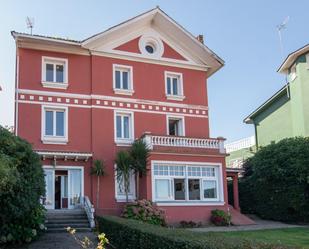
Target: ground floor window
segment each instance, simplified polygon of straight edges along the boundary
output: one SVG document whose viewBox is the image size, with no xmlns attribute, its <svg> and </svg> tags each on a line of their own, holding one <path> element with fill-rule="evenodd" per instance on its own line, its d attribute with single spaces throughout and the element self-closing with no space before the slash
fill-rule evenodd
<svg viewBox="0 0 309 249">
<path fill-rule="evenodd" d="M 221 190 L 222 191 L 221 169 L 220 165 L 207 165 L 187 164 L 183 163 L 179 164 L 175 163 L 167 163 L 155 162 L 152 167 L 153 189 L 153 197 L 154 201 L 184 201 L 188 202 L 199 201 L 220 201 L 222 198 Z"/>
<path fill-rule="evenodd" d="M 126 201 L 125 185 L 122 177 L 117 177 L 116 170 L 115 171 L 115 196 L 117 201 Z M 135 192 L 135 176 L 133 172 L 130 175 L 129 182 L 128 195 L 128 199 L 131 200 L 135 200 L 136 196 Z"/>
</svg>

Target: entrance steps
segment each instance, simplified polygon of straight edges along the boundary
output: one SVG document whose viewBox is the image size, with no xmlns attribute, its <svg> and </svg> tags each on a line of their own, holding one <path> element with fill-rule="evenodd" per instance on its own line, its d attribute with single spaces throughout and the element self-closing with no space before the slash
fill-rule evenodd
<svg viewBox="0 0 309 249">
<path fill-rule="evenodd" d="M 69 227 L 76 229 L 77 232 L 89 232 L 93 230 L 90 227 L 88 219 L 86 214 L 84 210 L 82 209 L 77 209 L 75 210 L 49 210 L 47 211 L 46 220 L 45 224 L 47 228 L 47 232 L 66 232 L 66 228 Z"/>
<path fill-rule="evenodd" d="M 257 224 L 254 221 L 245 215 L 243 214 L 239 211 L 235 209 L 231 206 L 229 206 L 230 212 L 232 217 L 231 222 L 232 224 L 236 226 L 239 225 L 252 225 Z"/>
</svg>

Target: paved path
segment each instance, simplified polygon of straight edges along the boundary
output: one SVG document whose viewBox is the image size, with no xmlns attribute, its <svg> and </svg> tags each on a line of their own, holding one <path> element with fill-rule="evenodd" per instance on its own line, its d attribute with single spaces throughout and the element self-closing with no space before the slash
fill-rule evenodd
<svg viewBox="0 0 309 249">
<path fill-rule="evenodd" d="M 9 247 L 9 249 L 77 249 L 81 248 L 70 234 L 66 233 L 47 233 L 43 235 L 38 239 L 38 240 L 31 243 L 27 245 L 27 244 L 24 245 L 20 247 Z M 97 240 L 95 234 L 90 232 L 84 233 L 78 233 L 77 231 L 77 236 L 80 238 L 84 238 L 84 236 L 87 236 L 90 240 L 95 242 L 96 245 Z M 94 246 L 91 248 L 95 248 L 95 244 Z"/>
<path fill-rule="evenodd" d="M 251 219 L 255 221 L 256 224 L 252 225 L 234 226 L 227 227 L 211 226 L 199 228 L 195 228 L 191 229 L 190 230 L 198 232 L 211 232 L 230 231 L 246 231 L 257 230 L 272 229 L 289 228 L 304 227 L 308 227 L 309 229 L 309 226 L 296 225 L 288 224 L 276 221 L 264 220 L 261 219 L 255 216 L 250 216 Z"/>
</svg>

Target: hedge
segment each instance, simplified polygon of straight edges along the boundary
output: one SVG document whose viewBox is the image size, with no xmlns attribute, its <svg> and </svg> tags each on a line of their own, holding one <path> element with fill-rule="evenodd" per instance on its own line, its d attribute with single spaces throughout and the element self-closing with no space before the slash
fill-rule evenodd
<svg viewBox="0 0 309 249">
<path fill-rule="evenodd" d="M 0 243 L 15 242 L 29 242 L 35 238 L 44 228 L 44 216 L 45 210 L 39 201 L 41 196 L 45 195 L 45 188 L 44 175 L 39 156 L 33 152 L 31 145 L 26 141 L 14 135 L 4 128 L 0 126 Z"/>
<path fill-rule="evenodd" d="M 253 241 L 230 238 L 226 238 L 221 235 L 213 233 L 206 233 L 194 232 L 187 230 L 162 227 L 145 223 L 139 221 L 112 216 L 104 216 L 102 217 L 97 217 L 99 231 L 105 233 L 113 248 L 122 249 L 282 249 L 287 247 L 280 245 L 275 245 L 253 242 Z"/>
<path fill-rule="evenodd" d="M 296 137 L 298 138 L 288 138 L 261 148 L 257 152 L 254 156 L 248 159 L 245 164 L 245 174 L 244 178 L 240 180 L 239 188 L 240 204 L 242 211 L 249 213 L 254 213 L 263 218 L 268 219 L 291 222 L 309 222 L 309 138 Z"/>
</svg>

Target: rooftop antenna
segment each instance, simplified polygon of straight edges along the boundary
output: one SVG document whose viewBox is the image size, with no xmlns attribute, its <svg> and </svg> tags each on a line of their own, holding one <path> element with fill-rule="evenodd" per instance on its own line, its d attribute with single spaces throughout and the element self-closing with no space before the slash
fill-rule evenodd
<svg viewBox="0 0 309 249">
<path fill-rule="evenodd" d="M 30 29 L 30 32 L 32 36 L 32 32 L 34 25 L 34 18 L 27 17 L 26 20 L 27 28 Z"/>
<path fill-rule="evenodd" d="M 287 25 L 287 24 L 289 21 L 290 17 L 288 15 L 281 24 L 277 25 L 278 37 L 279 35 L 280 48 L 282 60 L 284 59 L 284 51 L 282 37 L 282 30 L 286 29 Z M 286 85 L 287 93 L 288 98 L 290 98 L 289 87 L 288 89 L 288 84 L 287 73 L 285 76 L 285 81 Z"/>
</svg>

